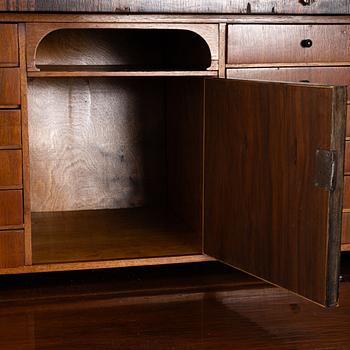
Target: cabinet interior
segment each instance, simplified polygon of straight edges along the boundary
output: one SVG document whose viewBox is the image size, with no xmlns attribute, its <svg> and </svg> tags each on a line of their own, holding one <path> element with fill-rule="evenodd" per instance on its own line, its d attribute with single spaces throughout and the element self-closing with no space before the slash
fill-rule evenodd
<svg viewBox="0 0 350 350">
<path fill-rule="evenodd" d="M 33 78 L 28 81 L 29 122 L 33 264 L 169 256 L 197 254 L 202 252 L 203 120 L 203 78 L 136 77 L 118 78 L 95 77 L 91 78 Z"/>
<path fill-rule="evenodd" d="M 211 53 L 206 41 L 196 33 L 186 30 L 177 30 L 169 29 L 165 30 L 149 29 L 60 29 L 50 33 L 42 39 L 37 48 L 35 62 L 38 69 L 42 71 L 171 71 L 197 71 L 206 70 L 211 64 Z"/>
</svg>

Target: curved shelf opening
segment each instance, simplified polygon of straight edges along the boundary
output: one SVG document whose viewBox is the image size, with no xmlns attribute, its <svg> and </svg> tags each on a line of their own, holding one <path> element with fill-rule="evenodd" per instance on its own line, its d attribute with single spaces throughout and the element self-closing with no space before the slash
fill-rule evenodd
<svg viewBox="0 0 350 350">
<path fill-rule="evenodd" d="M 54 72 L 58 75 L 77 73 L 119 72 L 123 73 L 132 72 L 143 72 L 147 73 L 158 72 L 195 72 L 206 71 L 212 64 L 211 53 L 207 43 L 202 37 L 195 33 L 187 30 L 161 29 L 59 29 L 50 33 L 42 39 L 37 48 L 35 63 L 40 72 Z"/>
</svg>

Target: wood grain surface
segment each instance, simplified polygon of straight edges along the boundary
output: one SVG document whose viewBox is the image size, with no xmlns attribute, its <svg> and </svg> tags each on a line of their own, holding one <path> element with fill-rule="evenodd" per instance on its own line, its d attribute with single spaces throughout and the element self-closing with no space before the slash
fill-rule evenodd
<svg viewBox="0 0 350 350">
<path fill-rule="evenodd" d="M 31 0 L 9 0 L 0 3 L 0 11 L 18 11 L 87 12 L 135 13 L 226 13 L 230 14 L 234 13 L 259 14 L 257 13 L 276 14 L 289 14 L 293 13 L 304 14 L 350 14 L 350 4 L 349 0 L 335 0 L 331 1 L 327 0 L 296 1 L 284 0 L 277 1 L 273 0 L 252 0 L 248 2 L 245 0 L 180 0 L 114 0 L 107 1 L 95 0 L 71 0 L 68 2 L 65 0 L 53 0 L 49 1 Z"/>
<path fill-rule="evenodd" d="M 67 60 L 82 61 L 78 64 L 94 61 L 103 62 L 124 62 L 129 61 L 138 63 L 142 62 L 143 56 L 146 63 L 153 61 L 159 64 L 162 60 L 169 65 L 183 65 L 188 66 L 195 63 L 196 67 L 208 66 L 208 70 L 216 70 L 218 58 L 218 24 L 212 23 L 192 24 L 191 22 L 185 23 L 154 23 L 150 22 L 144 23 L 130 22 L 125 23 L 30 23 L 26 24 L 27 42 L 27 66 L 29 71 L 37 71 L 36 62 L 36 53 L 40 48 L 40 44 L 44 43 L 41 61 L 50 62 L 54 53 L 60 57 L 60 52 L 67 51 Z M 77 31 L 73 38 L 64 40 L 65 45 L 59 45 L 62 41 L 62 36 L 68 37 L 61 30 L 67 31 L 71 34 L 73 29 Z M 86 30 L 94 30 L 95 43 L 86 36 Z M 114 46 L 110 41 L 110 35 L 117 42 Z M 119 39 L 118 31 L 123 32 Z M 95 44 L 97 52 L 93 53 Z M 126 47 L 125 39 L 129 45 Z M 84 58 L 84 53 L 88 56 Z"/>
<path fill-rule="evenodd" d="M 32 253 L 31 230 L 31 218 L 30 195 L 30 175 L 29 152 L 29 142 L 28 119 L 28 100 L 27 96 L 28 92 L 26 64 L 26 26 L 23 22 L 18 25 L 19 33 L 19 45 L 21 84 L 21 125 L 22 147 L 23 169 L 23 207 L 24 225 L 25 247 L 25 265 L 32 265 Z"/>
<path fill-rule="evenodd" d="M 20 105 L 20 73 L 18 68 L 0 68 L 0 105 L 3 105 L 5 109 L 7 106 L 16 106 Z"/>
<path fill-rule="evenodd" d="M 343 213 L 342 218 L 342 223 L 343 227 L 342 232 L 342 244 L 350 244 L 350 213 Z"/>
<path fill-rule="evenodd" d="M 349 62 L 350 57 L 350 53 L 349 49 L 350 45 L 350 27 L 346 25 L 278 25 L 252 24 L 248 25 L 228 25 L 227 52 L 227 64 L 274 64 L 278 65 L 282 63 L 331 63 L 335 65 L 339 62 Z M 302 47 L 302 40 L 312 40 L 312 47 Z"/>
<path fill-rule="evenodd" d="M 4 228 L 8 228 L 10 226 L 19 226 L 23 224 L 23 205 L 22 190 L 2 190 L 0 193 L 0 229 Z"/>
<path fill-rule="evenodd" d="M 149 67 L 150 70 L 144 70 L 144 67 L 139 67 L 111 66 L 97 67 L 75 66 L 46 66 L 44 70 L 32 72 L 28 72 L 28 77 L 34 78 L 81 77 L 218 77 L 218 72 L 214 70 L 198 71 L 188 70 L 184 71 L 178 70 L 173 71 L 171 70 L 159 70 L 159 67 L 153 67 L 155 70 Z M 115 69 L 123 69 L 121 70 L 113 70 Z M 44 66 L 40 66 L 41 69 Z"/>
<path fill-rule="evenodd" d="M 342 154 L 345 132 L 345 89 L 317 87 L 278 83 L 225 80 L 207 80 L 205 98 L 205 179 L 204 252 L 233 266 L 248 272 L 324 305 L 334 305 L 337 301 L 337 285 L 333 283 L 338 279 L 336 269 L 329 272 L 329 265 L 336 268 L 339 256 L 341 228 L 332 229 L 332 220 L 336 225 L 340 224 L 342 180 Z M 332 195 L 323 188 L 315 187 L 315 154 L 317 149 L 336 149 L 339 153 L 337 184 L 335 203 L 332 203 Z M 340 99 L 333 95 L 336 90 L 343 95 Z M 343 131 L 337 136 L 332 136 L 336 131 Z M 340 143 L 334 146 L 333 139 Z M 335 251 L 328 251 L 331 245 Z"/>
<path fill-rule="evenodd" d="M 135 207 L 155 203 L 164 203 L 166 186 L 166 156 L 165 143 L 164 96 L 163 81 L 155 79 L 100 79 L 37 79 L 29 82 L 29 125 L 31 184 L 31 196 L 32 212 Z"/>
<path fill-rule="evenodd" d="M 345 159 L 344 168 L 344 172 L 346 175 L 350 175 L 350 141 L 347 141 L 345 147 Z"/>
<path fill-rule="evenodd" d="M 346 131 L 346 137 L 349 138 L 350 136 L 350 105 L 348 102 L 347 111 L 347 116 Z"/>
<path fill-rule="evenodd" d="M 344 176 L 344 197 L 343 206 L 344 210 L 349 211 L 350 209 L 350 176 Z"/>
<path fill-rule="evenodd" d="M 174 256 L 200 254 L 202 250 L 201 237 L 187 226 L 185 222 L 163 209 L 141 208 L 106 210 L 64 212 L 38 213 L 32 213 L 33 264 L 41 264 L 92 261 L 119 259 L 129 259 L 136 258 Z"/>
<path fill-rule="evenodd" d="M 0 110 L 0 148 L 6 148 L 4 147 L 13 148 L 19 148 L 21 145 L 21 112 L 18 110 Z"/>
<path fill-rule="evenodd" d="M 167 194 L 169 208 L 186 222 L 192 229 L 196 231 L 197 237 L 202 237 L 203 171 L 203 125 L 204 113 L 203 109 L 204 87 L 203 79 L 183 78 L 177 79 L 168 79 L 166 82 L 166 107 L 167 149 L 167 170 L 168 196 Z"/>
<path fill-rule="evenodd" d="M 36 52 L 35 62 L 37 67 L 52 65 L 86 65 L 116 66 L 115 70 L 200 70 L 204 70 L 211 66 L 211 54 L 208 46 L 203 38 L 191 31 L 179 30 L 139 29 L 135 30 L 121 29 L 64 29 L 49 33 L 40 43 Z M 139 69 L 132 69 L 133 65 Z"/>
<path fill-rule="evenodd" d="M 350 319 L 350 302 L 348 296 L 350 292 L 349 273 L 343 268 L 344 283 L 340 285 L 342 307 L 325 310 L 280 289 L 274 288 L 246 275 L 217 263 L 192 264 L 112 270 L 29 275 L 25 276 L 2 276 L 0 282 L 0 347 L 4 349 L 64 349 L 155 350 L 171 349 L 176 350 L 233 350 L 292 350 L 307 349 L 328 350 L 332 349 L 346 350 L 350 341 L 348 326 Z"/>
<path fill-rule="evenodd" d="M 18 45 L 18 41 L 17 24 L 0 24 L 0 37 L 3 38 L 0 43 L 0 66 L 4 67 L 17 66 L 19 62 Z"/>
<path fill-rule="evenodd" d="M 6 187 L 17 186 L 22 187 L 22 150 L 0 150 L 0 189 Z"/>
<path fill-rule="evenodd" d="M 0 268 L 12 268 L 20 266 L 24 266 L 24 235 L 23 231 L 17 230 L 19 231 L 14 231 L 8 230 L 10 231 L 0 231 Z"/>
<path fill-rule="evenodd" d="M 272 81 L 303 82 L 317 84 L 342 85 L 350 87 L 349 71 L 350 73 L 349 67 L 306 67 L 288 68 L 284 67 L 282 68 L 251 68 L 229 69 L 227 71 L 227 77 L 237 79 L 256 79 Z M 348 87 L 348 94 L 350 97 L 349 91 Z"/>
</svg>

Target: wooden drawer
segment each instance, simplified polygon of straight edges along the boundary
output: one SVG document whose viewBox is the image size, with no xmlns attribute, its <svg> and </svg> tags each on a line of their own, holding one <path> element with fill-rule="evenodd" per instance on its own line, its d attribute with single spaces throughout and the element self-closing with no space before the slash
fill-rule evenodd
<svg viewBox="0 0 350 350">
<path fill-rule="evenodd" d="M 22 186 L 22 150 L 0 150 L 0 189 L 4 187 L 13 186 Z"/>
<path fill-rule="evenodd" d="M 21 147 L 21 114 L 19 110 L 0 110 L 0 149 L 2 148 Z"/>
<path fill-rule="evenodd" d="M 227 78 L 244 79 L 256 79 L 272 81 L 308 82 L 318 84 L 341 85 L 345 85 L 350 86 L 350 68 L 344 67 L 300 67 L 296 68 L 254 68 L 232 69 L 227 70 Z M 348 89 L 348 94 L 350 99 L 349 87 Z"/>
<path fill-rule="evenodd" d="M 342 243 L 345 244 L 349 244 L 350 242 L 350 213 L 343 213 L 342 220 Z"/>
<path fill-rule="evenodd" d="M 347 118 L 346 133 L 346 137 L 350 137 L 350 106 L 348 103 L 347 110 Z M 350 97 L 349 95 L 348 100 Z"/>
<path fill-rule="evenodd" d="M 23 205 L 22 190 L 0 190 L 0 227 L 2 228 L 14 225 L 23 225 Z"/>
<path fill-rule="evenodd" d="M 0 66 L 18 66 L 19 61 L 18 38 L 17 24 L 0 24 Z"/>
<path fill-rule="evenodd" d="M 349 210 L 350 208 L 350 176 L 345 176 L 344 179 L 344 192 L 343 197 L 344 195 L 343 202 L 343 207 L 345 210 Z"/>
<path fill-rule="evenodd" d="M 332 63 L 349 62 L 350 56 L 350 25 L 289 25 L 249 24 L 247 25 L 229 25 L 228 28 L 227 64 L 283 64 L 290 63 L 294 64 L 311 63 Z"/>
<path fill-rule="evenodd" d="M 0 107 L 12 106 L 16 106 L 20 105 L 20 72 L 18 68 L 0 68 Z"/>
<path fill-rule="evenodd" d="M 11 268 L 13 267 L 24 266 L 25 262 L 24 239 L 24 232 L 20 230 L 16 231 L 0 231 L 0 268 Z"/>
<path fill-rule="evenodd" d="M 349 175 L 350 175 L 350 141 L 347 141 L 345 145 L 345 159 L 344 170 L 344 174 Z"/>
</svg>

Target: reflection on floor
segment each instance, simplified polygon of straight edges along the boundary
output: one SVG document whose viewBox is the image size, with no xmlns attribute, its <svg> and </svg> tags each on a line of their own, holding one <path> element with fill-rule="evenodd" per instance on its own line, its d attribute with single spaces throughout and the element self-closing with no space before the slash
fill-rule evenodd
<svg viewBox="0 0 350 350">
<path fill-rule="evenodd" d="M 341 285 L 341 307 L 334 309 L 323 309 L 278 288 L 271 287 L 248 276 L 217 263 L 212 263 L 144 268 L 137 268 L 102 271 L 92 271 L 4 277 L 0 277 L 0 349 L 109 349 L 153 349 L 218 349 L 222 350 L 229 349 L 350 349 L 350 268 L 346 256 L 343 266 L 344 281 Z"/>
</svg>

